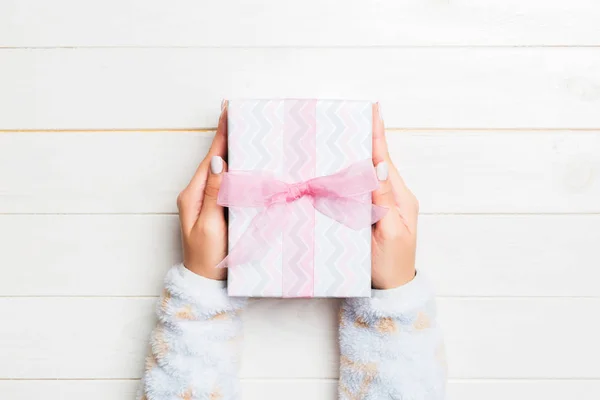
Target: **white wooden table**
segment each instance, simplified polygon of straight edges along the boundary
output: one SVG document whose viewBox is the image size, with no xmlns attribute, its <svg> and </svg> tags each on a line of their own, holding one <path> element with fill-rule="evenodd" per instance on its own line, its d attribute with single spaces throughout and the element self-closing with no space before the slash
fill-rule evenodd
<svg viewBox="0 0 600 400">
<path fill-rule="evenodd" d="M 381 100 L 394 161 L 422 204 L 418 265 L 434 279 L 448 346 L 450 400 L 600 399 L 600 9 L 598 0 L 312 0 L 296 1 L 262 0 L 180 1 L 154 0 L 3 0 L 0 4 L 0 399 L 132 400 L 142 370 L 148 332 L 154 323 L 152 311 L 166 268 L 181 259 L 175 199 L 210 144 L 222 97 L 325 97 Z M 243 372 L 245 399 L 330 400 L 336 398 L 337 365 L 335 300 L 254 301 L 247 313 Z"/>
</svg>

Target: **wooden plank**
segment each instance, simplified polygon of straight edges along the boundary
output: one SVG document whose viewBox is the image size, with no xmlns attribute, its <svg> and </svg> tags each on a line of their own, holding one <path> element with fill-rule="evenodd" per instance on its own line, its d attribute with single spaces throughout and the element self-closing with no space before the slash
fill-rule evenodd
<svg viewBox="0 0 600 400">
<path fill-rule="evenodd" d="M 599 279 L 600 251 L 596 244 L 600 235 L 600 216 L 539 215 L 535 216 L 421 216 L 419 223 L 419 239 L 417 265 L 429 274 L 437 287 L 437 294 L 444 296 L 600 296 L 600 291 L 596 283 Z"/>
<path fill-rule="evenodd" d="M 600 398 L 600 380 L 508 380 L 450 380 L 448 387 L 448 400 L 475 400 L 479 399 L 494 400 L 534 400 L 538 399 L 553 400 L 573 399 L 582 400 L 595 400 Z"/>
<path fill-rule="evenodd" d="M 3 355 L 0 365 L 0 378 L 137 378 L 141 375 L 149 332 L 154 325 L 154 312 L 155 298 L 0 298 L 0 351 Z M 243 377 L 327 376 L 337 369 L 336 337 L 337 309 L 335 302 L 322 300 L 278 301 L 257 301 L 246 311 Z M 289 363 L 281 357 L 282 351 L 295 360 L 299 357 L 296 363 Z M 269 343 L 269 350 L 265 350 L 265 343 Z M 294 342 L 299 346 L 289 346 Z"/>
<path fill-rule="evenodd" d="M 600 299 L 549 299 L 467 299 L 443 298 L 438 301 L 440 320 L 445 332 L 451 378 L 489 378 L 542 379 L 551 378 L 600 379 L 600 349 L 596 344 L 600 331 L 600 322 L 594 316 L 600 312 Z M 46 378 L 83 379 L 138 378 L 141 373 L 148 332 L 153 324 L 152 311 L 156 299 L 148 298 L 0 298 L 0 353 L 4 355 L 0 361 L 0 377 L 26 379 Z M 338 369 L 337 340 L 337 302 L 328 300 L 303 300 L 295 301 L 268 300 L 254 302 L 245 313 L 245 343 L 241 376 L 245 378 L 336 378 Z"/>
<path fill-rule="evenodd" d="M 337 392 L 338 380 L 248 380 L 242 380 L 242 394 L 244 399 L 256 400 L 269 399 L 278 400 L 282 399 L 291 400 L 304 400 L 308 399 L 315 400 L 331 400 L 338 399 Z"/>
<path fill-rule="evenodd" d="M 138 212 L 151 213 L 176 212 L 176 196 L 187 184 L 212 142 L 212 134 L 181 132 L 159 133 L 99 133 L 77 134 L 69 133 L 17 134 L 0 134 L 0 181 L 4 182 L 0 196 L 0 211 L 4 213 L 21 212 L 32 213 Z"/>
<path fill-rule="evenodd" d="M 178 217 L 170 215 L 165 216 L 115 215 L 22 215 L 18 216 L 2 215 L 0 219 L 0 243 L 8 244 L 0 252 L 0 265 L 10 267 L 10 273 L 3 274 L 0 284 L 0 296 L 154 296 L 160 294 L 164 276 L 168 268 L 182 260 Z"/>
<path fill-rule="evenodd" d="M 139 383 L 139 380 L 16 380 L 0 381 L 0 396 L 7 399 L 16 400 L 29 400 L 37 398 L 43 398 L 49 400 L 78 400 L 82 398 L 89 400 L 131 400 L 136 398 L 136 394 Z"/>
<path fill-rule="evenodd" d="M 221 98 L 249 98 L 298 97 L 378 99 L 384 104 L 388 127 L 422 128 L 600 128 L 600 53 L 594 48 L 354 48 L 258 48 L 254 49 L 224 48 L 101 48 L 97 49 L 7 49 L 0 51 L 0 105 L 2 112 L 0 129 L 206 128 L 215 126 Z"/>
<path fill-rule="evenodd" d="M 423 215 L 419 223 L 418 267 L 434 281 L 440 296 L 579 296 L 600 297 L 598 288 L 600 252 L 596 245 L 600 232 L 600 216 L 576 215 L 503 216 L 475 215 Z M 152 296 L 160 294 L 165 269 L 181 260 L 178 218 L 173 215 L 1 215 L 0 220 L 0 243 L 6 244 L 0 254 L 0 263 L 11 270 L 0 279 L 0 296 Z"/>
<path fill-rule="evenodd" d="M 491 131 L 469 132 L 406 132 L 389 132 L 388 139 L 392 155 L 401 173 L 420 201 L 421 213 L 600 213 L 600 156 L 600 131 L 586 132 L 497 132 Z M 57 133 L 0 133 L 0 213 L 176 213 L 176 195 L 185 186 L 209 147 L 212 134 L 208 132 L 119 132 Z"/>
<path fill-rule="evenodd" d="M 600 135 L 596 132 L 503 132 L 484 131 L 480 132 L 418 132 L 407 135 L 388 134 L 388 140 L 391 154 L 402 176 L 419 199 L 422 212 L 472 213 L 501 212 L 528 213 L 546 213 L 597 212 L 600 198 L 600 181 L 595 177 L 596 171 L 600 171 Z"/>
<path fill-rule="evenodd" d="M 180 0 L 174 3 L 166 0 L 111 0 L 90 4 L 69 0 L 56 0 L 50 5 L 40 0 L 7 0 L 0 4 L 0 46 L 21 47 L 90 46 L 365 46 L 492 45 L 510 46 L 521 45 L 599 45 L 600 33 L 597 22 L 600 18 L 600 8 L 595 0 L 509 0 L 462 0 L 447 2 L 432 0 L 418 2 L 413 0 L 383 0 L 375 3 L 349 0 L 342 6 L 334 0 L 308 0 L 300 2 L 281 2 L 273 0 L 202 2 L 191 0 Z"/>
<path fill-rule="evenodd" d="M 531 400 L 535 399 L 554 400 L 562 400 L 569 398 L 580 400 L 597 400 L 600 395 L 600 381 L 594 380 L 450 380 L 448 384 L 448 400 L 504 400 L 508 398 L 515 400 Z M 89 400 L 130 400 L 134 398 L 139 382 L 135 380 L 58 380 L 44 381 L 21 380 L 19 381 L 0 381 L 0 394 L 12 400 L 29 400 L 35 398 L 43 398 L 49 400 L 78 400 L 84 397 Z M 246 400 L 277 400 L 285 398 L 287 400 L 337 400 L 337 380 L 268 380 L 244 379 L 242 383 L 242 392 Z"/>
</svg>

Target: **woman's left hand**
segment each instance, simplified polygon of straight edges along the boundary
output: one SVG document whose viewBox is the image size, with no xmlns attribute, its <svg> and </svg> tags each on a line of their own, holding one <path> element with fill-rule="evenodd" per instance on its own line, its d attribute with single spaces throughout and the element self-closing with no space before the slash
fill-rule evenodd
<svg viewBox="0 0 600 400">
<path fill-rule="evenodd" d="M 210 149 L 186 188 L 179 195 L 177 199 L 183 243 L 184 266 L 191 271 L 208 279 L 222 280 L 226 279 L 226 269 L 214 267 L 226 256 L 228 234 L 224 208 L 216 203 L 223 173 L 228 169 L 225 160 L 227 152 L 227 105 L 226 101 L 223 105 L 216 134 Z"/>
</svg>

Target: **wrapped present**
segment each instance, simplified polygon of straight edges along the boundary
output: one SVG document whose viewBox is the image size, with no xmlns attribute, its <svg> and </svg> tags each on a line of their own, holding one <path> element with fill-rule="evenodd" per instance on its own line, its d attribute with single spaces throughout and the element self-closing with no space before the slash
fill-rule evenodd
<svg viewBox="0 0 600 400">
<path fill-rule="evenodd" d="M 229 241 L 229 255 L 218 267 L 228 267 L 228 291 L 230 296 L 271 297 L 369 297 L 371 292 L 371 225 L 387 211 L 371 204 L 371 193 L 378 185 L 372 161 L 372 103 L 361 101 L 285 99 L 281 100 L 230 100 L 228 108 L 228 172 L 223 178 L 218 202 L 228 207 Z"/>
</svg>

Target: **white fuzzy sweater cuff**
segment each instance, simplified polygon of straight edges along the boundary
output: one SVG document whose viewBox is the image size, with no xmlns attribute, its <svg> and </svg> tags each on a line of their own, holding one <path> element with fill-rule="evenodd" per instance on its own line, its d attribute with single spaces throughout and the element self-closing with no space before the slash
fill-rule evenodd
<svg viewBox="0 0 600 400">
<path fill-rule="evenodd" d="M 347 299 L 342 305 L 340 316 L 340 348 L 341 354 L 339 391 L 341 399 L 391 399 L 414 400 L 440 400 L 444 398 L 446 377 L 444 350 L 440 330 L 436 321 L 436 311 L 432 288 L 422 274 L 418 273 L 412 281 L 401 287 L 390 290 L 374 290 L 371 298 L 361 298 Z"/>
<path fill-rule="evenodd" d="M 139 398 L 151 400 L 183 399 L 187 400 L 206 399 L 230 400 L 239 398 L 239 386 L 237 376 L 241 337 L 241 320 L 239 315 L 246 302 L 244 298 L 231 298 L 227 296 L 225 282 L 211 280 L 192 273 L 182 265 L 176 265 L 169 270 L 165 279 L 165 288 L 157 306 L 158 324 L 151 334 L 149 354 L 146 361 L 146 366 Z"/>
</svg>

